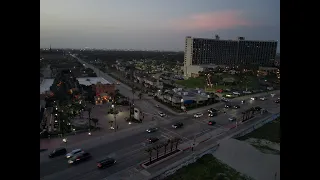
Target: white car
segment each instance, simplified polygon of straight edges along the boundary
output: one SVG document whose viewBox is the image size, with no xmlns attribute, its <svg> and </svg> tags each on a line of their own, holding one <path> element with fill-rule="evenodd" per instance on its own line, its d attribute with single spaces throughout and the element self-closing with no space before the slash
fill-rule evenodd
<svg viewBox="0 0 320 180">
<path fill-rule="evenodd" d="M 256 97 L 251 97 L 251 100 L 256 100 L 258 98 Z"/>
<path fill-rule="evenodd" d="M 265 97 L 262 97 L 259 99 L 263 101 L 266 100 L 268 99 Z"/>
<path fill-rule="evenodd" d="M 277 94 L 274 93 L 269 94 L 272 96 L 270 97 L 273 97 Z"/>
<path fill-rule="evenodd" d="M 196 113 L 195 115 L 194 113 L 194 118 L 199 118 L 203 116 L 203 114 L 201 113 Z"/>
<path fill-rule="evenodd" d="M 159 115 L 162 117 L 166 116 L 164 113 L 160 112 L 159 111 Z"/>
<path fill-rule="evenodd" d="M 232 122 L 237 120 L 236 119 L 235 117 L 231 117 L 227 119 Z"/>
<path fill-rule="evenodd" d="M 83 150 L 81 149 L 76 149 L 72 151 L 71 152 L 66 154 L 65 157 L 68 159 L 72 157 L 76 154 L 83 152 Z"/>
</svg>

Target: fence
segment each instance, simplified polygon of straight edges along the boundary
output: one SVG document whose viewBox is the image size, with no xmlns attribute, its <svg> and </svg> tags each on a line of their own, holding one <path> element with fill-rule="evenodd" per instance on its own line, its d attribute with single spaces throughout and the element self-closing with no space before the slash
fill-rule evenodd
<svg viewBox="0 0 320 180">
<path fill-rule="evenodd" d="M 273 121 L 279 117 L 280 115 L 280 113 L 276 113 L 278 114 L 275 114 L 270 117 L 268 117 L 259 121 L 251 126 L 245 129 L 233 136 L 233 138 L 237 138 L 245 135 L 259 128 L 265 124 L 266 124 Z"/>
<path fill-rule="evenodd" d="M 155 180 L 159 180 L 164 179 L 164 178 L 173 174 L 178 170 L 185 166 L 186 166 L 195 162 L 204 155 L 207 154 L 212 154 L 217 150 L 218 146 L 218 144 L 215 144 L 209 148 L 205 148 L 205 150 L 203 150 L 196 154 L 195 153 L 188 156 L 170 165 L 154 174 L 153 177 L 152 177 L 148 179 Z"/>
</svg>

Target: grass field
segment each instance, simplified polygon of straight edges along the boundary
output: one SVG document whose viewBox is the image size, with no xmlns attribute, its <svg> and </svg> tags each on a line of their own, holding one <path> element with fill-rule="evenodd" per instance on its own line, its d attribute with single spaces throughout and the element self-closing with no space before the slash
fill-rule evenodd
<svg viewBox="0 0 320 180">
<path fill-rule="evenodd" d="M 187 166 L 184 167 L 179 170 L 174 174 L 166 178 L 165 180 L 218 180 L 226 180 L 224 179 L 233 180 L 252 180 L 252 178 L 243 175 L 227 165 L 223 163 L 210 154 L 206 154 L 208 155 L 205 155 L 196 162 Z"/>
<path fill-rule="evenodd" d="M 206 82 L 205 77 L 200 77 L 196 78 L 190 78 L 186 80 L 177 80 L 176 83 L 180 85 L 184 86 L 188 88 L 204 88 L 206 84 Z"/>
<path fill-rule="evenodd" d="M 278 119 L 271 122 L 257 129 L 246 135 L 236 139 L 240 140 L 245 140 L 250 138 L 263 139 L 273 142 L 278 143 L 280 143 L 280 116 Z"/>
</svg>

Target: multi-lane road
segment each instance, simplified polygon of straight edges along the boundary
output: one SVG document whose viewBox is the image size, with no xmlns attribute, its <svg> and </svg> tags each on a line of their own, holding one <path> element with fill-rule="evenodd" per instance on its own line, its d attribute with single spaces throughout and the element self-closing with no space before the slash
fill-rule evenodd
<svg viewBox="0 0 320 180">
<path fill-rule="evenodd" d="M 167 118 L 156 120 L 154 126 L 159 126 L 159 130 L 155 133 L 149 134 L 145 132 L 146 128 L 145 126 L 132 133 L 114 140 L 115 141 L 109 140 L 101 143 L 95 147 L 86 148 L 79 145 L 79 147 L 91 153 L 93 157 L 90 161 L 85 162 L 76 166 L 69 167 L 65 158 L 63 157 L 50 160 L 45 160 L 40 163 L 40 177 L 49 180 L 59 179 L 70 180 L 76 179 L 99 180 L 104 178 L 129 167 L 134 166 L 146 160 L 148 157 L 144 150 L 146 147 L 146 139 L 150 137 L 157 137 L 161 140 L 168 139 L 174 137 L 180 137 L 185 142 L 193 139 L 195 135 L 201 132 L 210 132 L 215 131 L 220 132 L 227 131 L 230 123 L 227 118 L 241 113 L 241 110 L 254 106 L 258 106 L 265 108 L 269 111 L 279 111 L 279 104 L 274 103 L 273 100 L 278 96 L 265 101 L 258 101 L 248 102 L 242 105 L 240 109 L 226 110 L 226 114 L 222 113 L 213 118 L 218 124 L 214 126 L 207 125 L 208 119 L 208 115 L 205 111 L 204 116 L 200 118 L 194 118 L 190 115 L 179 116 L 172 118 Z M 95 162 L 106 156 L 111 156 L 118 160 L 115 166 L 102 170 L 97 170 Z M 171 125 L 177 121 L 184 122 L 184 127 L 180 129 L 172 129 Z M 215 108 L 223 110 L 223 105 L 219 106 Z M 234 102 L 240 104 L 236 99 Z"/>
</svg>

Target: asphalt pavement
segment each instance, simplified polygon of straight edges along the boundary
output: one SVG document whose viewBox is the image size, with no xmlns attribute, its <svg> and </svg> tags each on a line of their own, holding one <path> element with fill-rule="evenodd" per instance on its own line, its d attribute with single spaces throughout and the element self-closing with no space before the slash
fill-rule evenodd
<svg viewBox="0 0 320 180">
<path fill-rule="evenodd" d="M 90 152 L 93 156 L 93 158 L 87 162 L 82 163 L 73 167 L 68 166 L 66 159 L 62 157 L 46 161 L 40 162 L 40 176 L 44 179 L 64 179 L 68 180 L 75 179 L 101 179 L 122 170 L 138 164 L 146 160 L 148 156 L 144 151 L 146 147 L 146 139 L 150 137 L 158 137 L 160 141 L 164 141 L 173 137 L 180 137 L 184 142 L 192 140 L 196 135 L 202 132 L 227 131 L 227 126 L 231 124 L 228 119 L 228 115 L 238 114 L 242 112 L 241 110 L 254 106 L 259 106 L 267 109 L 279 109 L 279 105 L 272 101 L 278 97 L 274 97 L 273 99 L 270 98 L 265 101 L 258 100 L 241 105 L 240 109 L 226 110 L 228 114 L 221 113 L 217 116 L 212 118 L 208 118 L 208 114 L 204 111 L 204 116 L 200 118 L 195 118 L 191 115 L 185 115 L 181 117 L 172 117 L 158 118 L 153 125 L 148 126 L 151 127 L 156 126 L 160 128 L 157 132 L 149 134 L 145 132 L 146 128 L 140 128 L 136 132 L 113 141 L 111 139 L 106 142 L 101 142 L 101 145 L 88 148 L 83 147 L 84 150 Z M 107 156 L 113 157 L 118 160 L 115 166 L 102 170 L 98 170 L 96 167 L 96 161 Z M 170 126 L 177 121 L 183 122 L 185 126 L 180 129 L 174 129 Z M 209 119 L 213 119 L 218 123 L 214 126 L 206 125 Z M 217 108 L 217 109 L 223 110 L 223 105 Z"/>
</svg>

